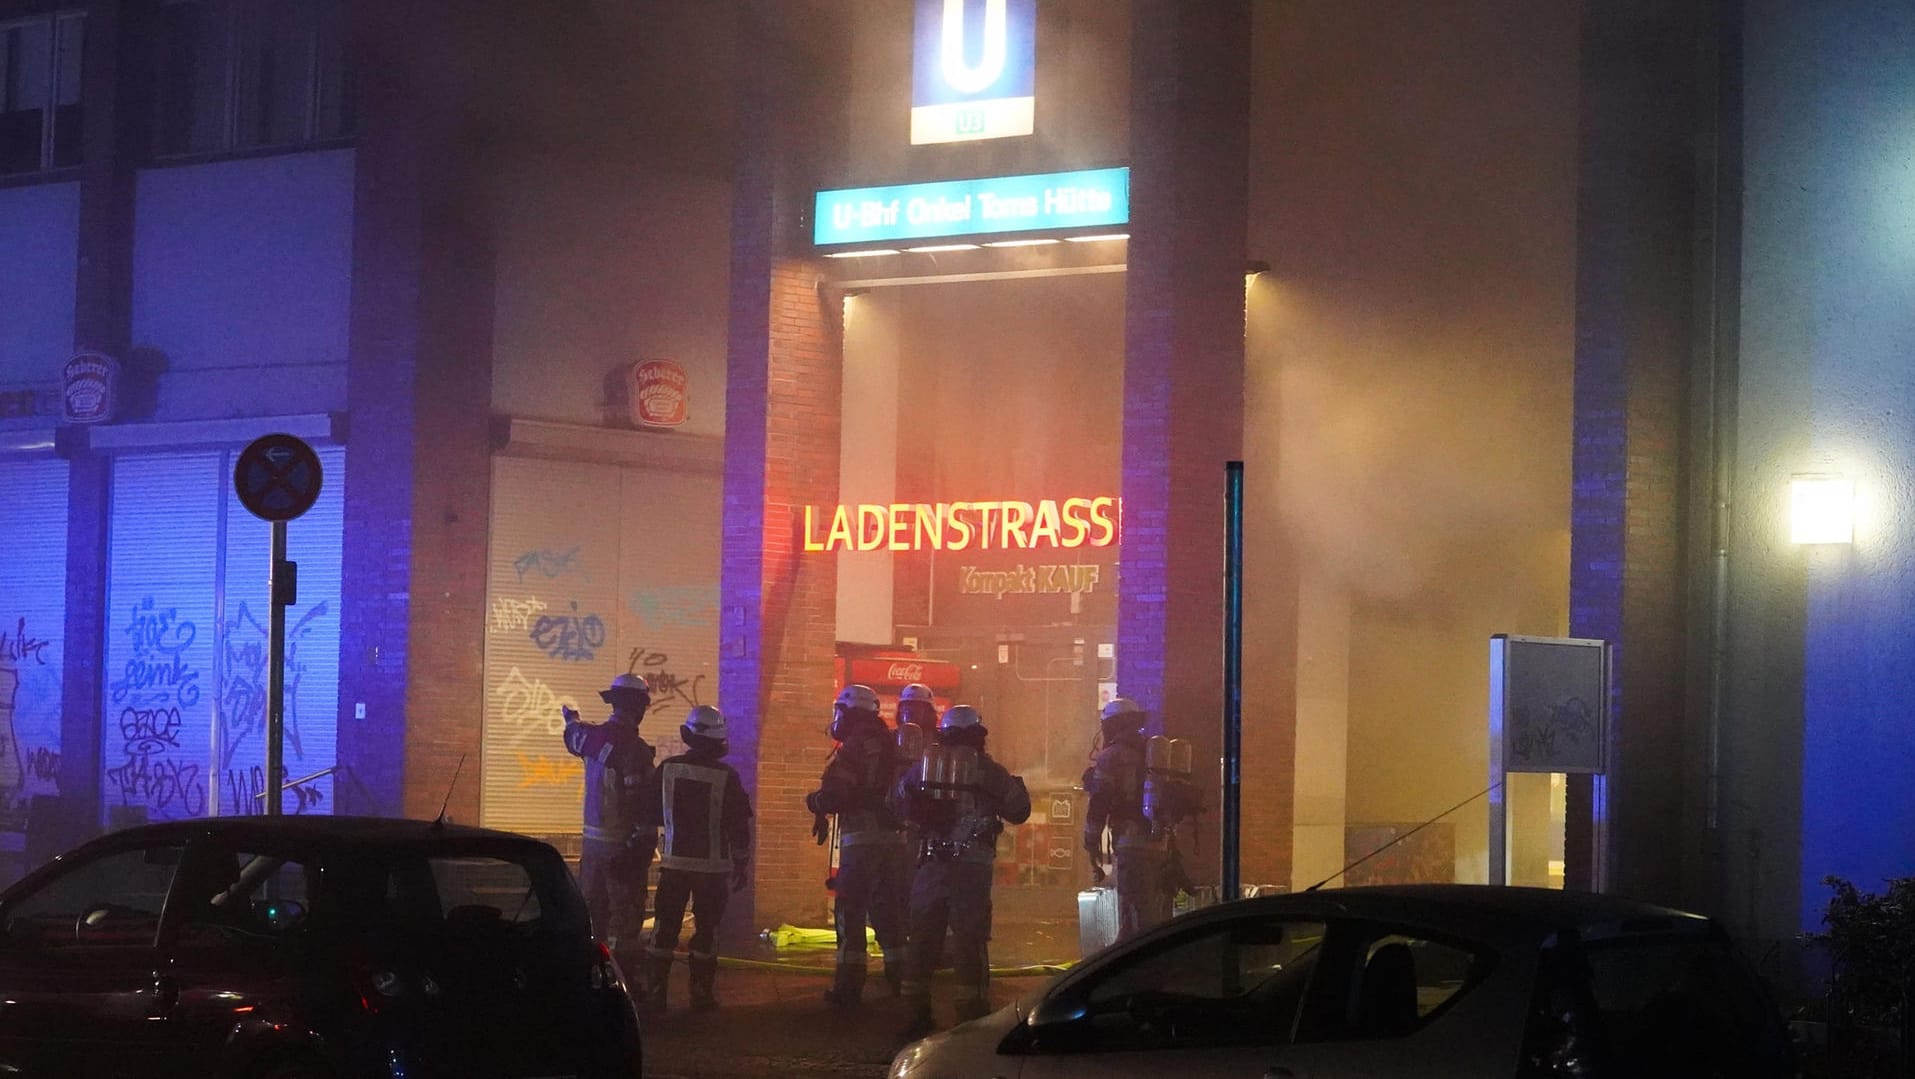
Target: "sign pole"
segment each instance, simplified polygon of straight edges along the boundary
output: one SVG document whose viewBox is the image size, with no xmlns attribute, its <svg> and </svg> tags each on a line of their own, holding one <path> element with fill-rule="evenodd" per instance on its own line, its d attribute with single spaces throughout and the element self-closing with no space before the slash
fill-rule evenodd
<svg viewBox="0 0 1915 1079">
<path fill-rule="evenodd" d="M 1233 461 L 1226 463 L 1226 556 L 1225 579 L 1223 761 L 1221 883 L 1220 902 L 1238 899 L 1241 893 L 1241 813 L 1240 802 L 1242 713 L 1243 531 L 1243 461 Z"/>
<path fill-rule="evenodd" d="M 271 521 L 271 556 L 268 585 L 271 598 L 269 628 L 269 682 L 267 700 L 266 814 L 274 817 L 282 814 L 284 703 L 285 613 L 292 581 L 287 560 L 287 523 L 282 520 Z"/>
</svg>

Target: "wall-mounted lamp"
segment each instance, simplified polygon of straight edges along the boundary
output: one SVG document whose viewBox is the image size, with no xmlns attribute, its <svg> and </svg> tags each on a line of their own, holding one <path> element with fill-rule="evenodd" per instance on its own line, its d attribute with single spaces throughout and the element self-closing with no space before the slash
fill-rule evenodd
<svg viewBox="0 0 1915 1079">
<path fill-rule="evenodd" d="M 1267 261 L 1257 260 L 1251 260 L 1246 263 L 1245 276 L 1247 282 L 1255 276 L 1270 272 L 1271 266 Z"/>
<path fill-rule="evenodd" d="M 1796 544 L 1846 544 L 1854 542 L 1854 485 L 1852 480 L 1836 474 L 1796 474 L 1790 479 L 1790 540 Z"/>
</svg>

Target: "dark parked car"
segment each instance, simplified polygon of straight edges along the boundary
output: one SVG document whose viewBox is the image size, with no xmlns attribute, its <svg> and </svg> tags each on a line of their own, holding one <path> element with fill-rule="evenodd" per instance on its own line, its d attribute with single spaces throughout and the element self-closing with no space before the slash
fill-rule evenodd
<svg viewBox="0 0 1915 1079">
<path fill-rule="evenodd" d="M 1135 1077 L 1327 1079 L 1785 1079 L 1795 1071 L 1788 1032 L 1766 993 L 1718 925 L 1705 918 L 1612 897 L 1527 889 L 1455 885 L 1360 888 L 1253 899 L 1200 910 L 1097 954 L 1017 1005 L 907 1047 L 892 1064 L 891 1079 Z"/>
<path fill-rule="evenodd" d="M 639 1023 L 612 957 L 591 936 L 586 908 L 558 852 L 542 842 L 506 833 L 404 820 L 311 817 L 188 820 L 133 828 L 89 842 L 34 872 L 0 896 L 0 1074 L 97 1078 L 187 1076 L 241 1079 L 636 1076 L 640 1073 Z"/>
</svg>

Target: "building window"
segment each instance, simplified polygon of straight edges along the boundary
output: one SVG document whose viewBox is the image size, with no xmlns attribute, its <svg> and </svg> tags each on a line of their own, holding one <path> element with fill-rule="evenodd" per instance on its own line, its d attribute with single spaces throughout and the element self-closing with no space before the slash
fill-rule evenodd
<svg viewBox="0 0 1915 1079">
<path fill-rule="evenodd" d="M 84 19 L 80 14 L 58 14 L 0 24 L 0 174 L 17 174 L 78 165 L 81 159 L 81 65 Z"/>
<path fill-rule="evenodd" d="M 325 0 L 172 0 L 163 9 L 156 124 L 157 154 L 172 156 L 291 146 L 350 135 L 352 118 L 348 96 L 343 5 Z"/>
</svg>

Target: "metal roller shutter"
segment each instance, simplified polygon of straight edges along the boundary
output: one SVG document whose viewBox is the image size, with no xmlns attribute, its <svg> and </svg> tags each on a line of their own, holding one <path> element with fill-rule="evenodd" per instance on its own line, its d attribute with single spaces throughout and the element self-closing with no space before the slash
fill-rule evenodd
<svg viewBox="0 0 1915 1079">
<path fill-rule="evenodd" d="M 68 489 L 68 464 L 63 460 L 0 461 L 0 505 L 6 506 L 8 537 L 7 569 L 0 576 L 0 831 L 23 831 L 26 811 L 32 796 L 56 793 L 60 751 Z"/>
<path fill-rule="evenodd" d="M 208 453 L 119 458 L 114 466 L 109 548 L 108 620 L 105 665 L 102 791 L 110 824 L 127 816 L 168 819 L 205 815 L 209 806 L 214 667 L 222 454 Z"/>
<path fill-rule="evenodd" d="M 677 751 L 675 730 L 689 701 L 709 702 L 716 694 L 719 481 L 717 476 L 503 457 L 495 459 L 486 635 L 486 695 L 483 740 L 482 823 L 537 835 L 579 832 L 583 767 L 563 749 L 561 707 L 570 704 L 594 722 L 609 712 L 597 695 L 617 673 L 633 669 L 655 681 L 655 707 L 643 730 L 668 753 Z"/>
<path fill-rule="evenodd" d="M 103 790 L 108 810 L 156 819 L 263 812 L 268 596 L 269 526 L 241 508 L 231 490 L 232 451 L 123 457 L 115 462 L 110 530 L 109 597 Z M 287 611 L 285 778 L 323 771 L 335 763 L 337 702 L 343 449 L 328 446 L 319 452 L 329 480 L 313 510 L 288 526 L 289 556 L 299 564 L 299 603 Z M 329 774 L 285 793 L 283 804 L 288 813 L 330 811 L 333 781 Z"/>
</svg>

